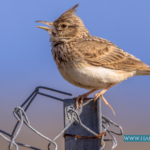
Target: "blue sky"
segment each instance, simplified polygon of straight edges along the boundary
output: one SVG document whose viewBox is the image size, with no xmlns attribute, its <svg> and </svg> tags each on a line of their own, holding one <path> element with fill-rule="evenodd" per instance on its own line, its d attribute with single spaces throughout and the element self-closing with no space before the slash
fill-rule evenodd
<svg viewBox="0 0 150 150">
<path fill-rule="evenodd" d="M 32 92 L 37 85 L 45 86 L 72 93 L 74 97 L 84 93 L 86 90 L 73 86 L 63 79 L 59 73 L 52 57 L 48 33 L 35 27 L 41 23 L 35 23 L 36 20 L 53 21 L 56 19 L 65 11 L 76 4 L 79 4 L 76 14 L 81 17 L 86 27 L 90 32 L 90 34 L 109 40 L 124 50 L 139 58 L 146 63 L 150 65 L 150 46 L 149 42 L 150 36 L 150 0 L 130 0 L 125 1 L 115 0 L 106 0 L 108 1 L 96 0 L 89 1 L 81 0 L 80 2 L 75 0 L 70 1 L 68 0 L 59 1 L 57 0 L 53 1 L 47 0 L 43 1 L 35 0 L 30 1 L 28 0 L 13 0 L 15 1 L 7 0 L 1 0 L 0 3 L 0 78 L 0 120 L 1 118 L 0 125 L 3 129 L 11 132 L 13 126 L 16 120 L 13 117 L 11 112 L 13 111 L 14 107 L 20 105 L 28 96 Z M 150 80 L 150 76 L 141 76 L 132 78 L 114 87 L 107 92 L 105 96 L 116 112 L 116 116 L 114 116 L 109 108 L 103 105 L 103 113 L 115 121 L 123 126 L 125 133 L 130 134 L 150 134 L 150 121 L 146 119 L 149 115 L 150 111 L 149 107 L 150 103 L 150 94 L 149 90 Z M 34 112 L 38 106 L 42 104 L 42 100 L 35 104 L 37 107 L 33 107 L 31 112 L 36 119 L 36 115 Z M 123 150 L 124 146 L 126 150 L 129 145 L 126 143 L 121 143 L 119 148 Z M 142 143 L 132 145 L 134 149 L 140 150 L 140 146 L 143 146 Z M 56 104 L 52 101 L 51 105 L 57 107 L 62 107 L 62 105 Z M 58 131 L 63 125 L 63 120 L 61 119 L 62 126 L 58 126 Z M 148 144 L 143 145 L 147 148 Z M 9 126 L 5 126 L 6 122 Z M 136 126 L 134 130 L 132 126 Z M 58 141 L 62 144 L 64 142 Z M 12 126 L 10 123 L 11 120 Z"/>
</svg>

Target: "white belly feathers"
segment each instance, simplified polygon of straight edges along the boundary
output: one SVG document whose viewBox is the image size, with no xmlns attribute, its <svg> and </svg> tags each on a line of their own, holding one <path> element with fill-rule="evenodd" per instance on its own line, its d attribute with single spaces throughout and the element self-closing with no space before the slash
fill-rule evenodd
<svg viewBox="0 0 150 150">
<path fill-rule="evenodd" d="M 115 70 L 107 68 L 101 67 L 93 67 L 95 66 L 90 67 L 84 66 L 86 67 L 78 68 L 67 68 L 59 69 L 59 71 L 63 77 L 65 79 L 69 82 L 77 86 L 88 89 L 92 89 L 94 88 L 98 89 L 102 89 L 106 87 L 111 83 L 119 83 L 124 80 L 135 75 L 136 72 L 127 72 L 119 70 Z"/>
</svg>

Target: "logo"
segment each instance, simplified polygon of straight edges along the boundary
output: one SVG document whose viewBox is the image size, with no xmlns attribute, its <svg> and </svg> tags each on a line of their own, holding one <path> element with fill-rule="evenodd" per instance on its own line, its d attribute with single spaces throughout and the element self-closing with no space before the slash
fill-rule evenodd
<svg viewBox="0 0 150 150">
<path fill-rule="evenodd" d="M 124 135 L 124 142 L 150 142 L 150 135 Z"/>
</svg>

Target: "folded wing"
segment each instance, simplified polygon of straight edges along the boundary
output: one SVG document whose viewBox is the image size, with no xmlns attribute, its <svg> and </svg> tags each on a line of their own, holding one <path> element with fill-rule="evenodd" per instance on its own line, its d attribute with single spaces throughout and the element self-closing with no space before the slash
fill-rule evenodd
<svg viewBox="0 0 150 150">
<path fill-rule="evenodd" d="M 90 37 L 83 39 L 85 40 L 81 40 L 77 43 L 76 47 L 79 52 L 84 59 L 85 60 L 86 60 L 88 64 L 95 66 L 101 66 L 107 68 L 119 70 L 130 71 L 142 71 L 146 70 L 150 71 L 150 67 L 137 58 L 130 54 L 124 51 L 112 43 L 104 39 L 92 36 Z"/>
</svg>

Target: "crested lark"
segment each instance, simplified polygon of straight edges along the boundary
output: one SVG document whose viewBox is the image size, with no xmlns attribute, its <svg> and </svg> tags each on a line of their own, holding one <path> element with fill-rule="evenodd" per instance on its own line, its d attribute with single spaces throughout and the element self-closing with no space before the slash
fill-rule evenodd
<svg viewBox="0 0 150 150">
<path fill-rule="evenodd" d="M 47 27 L 37 26 L 38 27 L 47 30 L 50 35 L 50 40 L 52 47 L 52 51 L 53 57 L 57 65 L 59 71 L 65 80 L 76 86 L 87 89 L 90 89 L 91 91 L 77 97 L 76 100 L 76 105 L 77 109 L 79 106 L 78 102 L 80 101 L 83 105 L 83 99 L 92 93 L 100 89 L 104 89 L 98 93 L 94 97 L 94 101 L 95 103 L 99 96 L 103 99 L 104 103 L 110 107 L 114 114 L 114 111 L 110 105 L 103 96 L 106 91 L 113 86 L 133 76 L 142 75 L 150 75 L 150 67 L 137 58 L 130 54 L 124 51 L 109 41 L 101 38 L 90 35 L 89 31 L 85 27 L 82 21 L 75 13 L 77 5 L 63 13 L 58 19 L 53 22 L 41 21 L 37 21 L 45 24 L 51 27 Z"/>
</svg>

